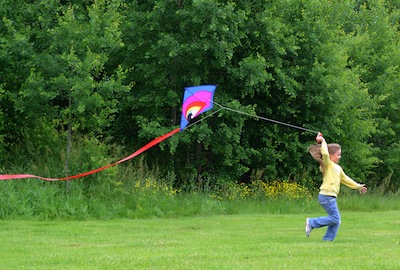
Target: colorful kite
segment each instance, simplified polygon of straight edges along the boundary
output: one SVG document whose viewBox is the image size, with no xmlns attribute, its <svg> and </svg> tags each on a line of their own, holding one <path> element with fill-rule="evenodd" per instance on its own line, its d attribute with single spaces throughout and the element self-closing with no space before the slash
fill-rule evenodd
<svg viewBox="0 0 400 270">
<path fill-rule="evenodd" d="M 97 169 L 75 175 L 62 178 L 50 178 L 38 176 L 30 174 L 8 174 L 0 175 L 0 180 L 7 180 L 29 178 L 36 178 L 47 181 L 51 181 L 70 180 L 79 178 L 94 174 L 133 158 L 149 149 L 182 130 L 187 126 L 190 120 L 213 107 L 213 96 L 216 86 L 214 85 L 207 85 L 203 86 L 185 87 L 183 102 L 181 126 L 153 140 L 132 154 L 116 162 Z"/>
<path fill-rule="evenodd" d="M 204 112 L 209 110 L 213 108 L 213 97 L 215 89 L 216 89 L 216 85 L 204 85 L 200 86 L 186 87 L 183 100 L 181 123 L 180 125 L 181 131 L 188 125 L 190 121 L 196 117 Z"/>
<path fill-rule="evenodd" d="M 130 155 L 114 163 L 86 172 L 75 175 L 62 178 L 49 178 L 28 174 L 8 174 L 0 175 L 0 180 L 6 180 L 28 178 L 37 178 L 42 180 L 51 181 L 69 180 L 84 177 L 104 170 L 133 158 L 144 152 L 180 131 L 182 131 L 187 127 L 191 120 L 203 113 L 213 108 L 213 98 L 214 92 L 217 86 L 215 85 L 204 85 L 200 86 L 185 87 L 182 109 L 182 114 L 180 127 L 173 130 L 153 140 Z M 224 109 L 259 119 L 294 128 L 313 133 L 319 133 L 316 131 L 290 124 L 267 118 L 232 109 L 221 105 L 217 103 L 215 103 L 220 109 Z"/>
</svg>

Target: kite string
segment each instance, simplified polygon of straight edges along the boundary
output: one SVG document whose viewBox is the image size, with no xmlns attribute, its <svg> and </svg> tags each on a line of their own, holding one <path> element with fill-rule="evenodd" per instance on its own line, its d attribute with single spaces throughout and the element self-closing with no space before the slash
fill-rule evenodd
<svg viewBox="0 0 400 270">
<path fill-rule="evenodd" d="M 272 119 L 256 115 L 251 114 L 241 111 L 226 107 L 214 101 L 211 101 L 222 109 L 219 110 L 223 109 L 237 113 L 245 115 L 251 117 L 263 120 L 290 127 L 313 133 L 317 133 L 318 135 L 318 131 L 316 131 L 298 126 L 290 124 Z"/>
<path fill-rule="evenodd" d="M 209 101 L 220 107 L 220 109 L 215 112 L 216 113 L 222 110 L 223 109 L 233 112 L 245 115 L 251 117 L 271 122 L 289 127 L 309 132 L 318 134 L 320 132 L 294 125 L 268 118 L 256 115 L 251 114 L 241 111 L 230 108 L 222 105 L 218 103 L 213 100 L 208 99 L 208 101 Z M 194 123 L 189 125 L 188 127 L 195 124 L 200 121 L 202 121 L 208 117 L 213 115 L 214 113 L 213 113 L 195 122 Z M 187 89 L 191 94 L 195 96 L 200 100 L 202 99 L 196 95 L 197 94 L 192 92 L 188 89 Z"/>
<path fill-rule="evenodd" d="M 283 122 L 268 118 L 256 115 L 251 114 L 241 111 L 230 108 L 222 105 L 218 103 L 213 100 L 208 99 L 210 102 L 215 104 L 221 108 L 215 112 L 215 113 L 220 111 L 223 109 L 237 113 L 245 115 L 251 117 L 271 122 L 289 127 L 309 132 L 318 134 L 320 132 L 309 129 L 294 125 Z M 200 121 L 202 121 L 208 117 L 213 115 L 214 113 L 213 113 L 190 125 L 188 127 L 195 124 Z M 188 89 L 187 89 L 191 94 L 195 96 L 200 100 L 202 99 L 196 95 L 197 94 L 192 92 Z"/>
</svg>

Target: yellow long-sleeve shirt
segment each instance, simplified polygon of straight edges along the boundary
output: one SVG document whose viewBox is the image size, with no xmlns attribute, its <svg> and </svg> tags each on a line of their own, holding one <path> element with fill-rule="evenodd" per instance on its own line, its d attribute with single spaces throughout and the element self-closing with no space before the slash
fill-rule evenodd
<svg viewBox="0 0 400 270">
<path fill-rule="evenodd" d="M 340 184 L 342 183 L 350 188 L 355 189 L 359 188 L 361 185 L 356 182 L 346 175 L 341 167 L 341 166 L 330 160 L 327 143 L 324 141 L 321 145 L 321 150 L 322 158 L 324 163 L 323 170 L 323 182 L 320 188 L 320 194 L 337 197 L 340 190 Z"/>
</svg>

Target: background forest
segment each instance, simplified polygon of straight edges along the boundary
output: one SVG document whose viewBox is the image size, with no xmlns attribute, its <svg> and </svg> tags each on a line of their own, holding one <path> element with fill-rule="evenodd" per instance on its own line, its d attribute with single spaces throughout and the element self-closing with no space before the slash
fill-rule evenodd
<svg viewBox="0 0 400 270">
<path fill-rule="evenodd" d="M 322 132 L 327 141 L 340 143 L 343 148 L 342 166 L 350 177 L 371 187 L 384 187 L 386 191 L 397 191 L 400 181 L 400 145 L 398 139 L 400 132 L 400 78 L 399 74 L 400 52 L 399 36 L 400 1 L 396 0 L 271 0 L 236 1 L 216 0 L 174 0 L 154 1 L 100 0 L 90 1 L 36 0 L 0 0 L 0 173 L 30 173 L 48 177 L 72 175 L 103 166 L 128 155 L 153 139 L 179 126 L 184 87 L 203 84 L 218 84 L 214 97 L 215 101 L 233 109 Z M 228 182 L 287 180 L 313 186 L 319 186 L 318 167 L 307 152 L 316 135 L 227 111 L 221 111 L 144 153 L 141 157 L 90 177 L 87 188 L 106 182 L 118 183 L 120 175 L 150 172 L 173 183 L 177 189 L 193 185 L 202 188 Z"/>
</svg>

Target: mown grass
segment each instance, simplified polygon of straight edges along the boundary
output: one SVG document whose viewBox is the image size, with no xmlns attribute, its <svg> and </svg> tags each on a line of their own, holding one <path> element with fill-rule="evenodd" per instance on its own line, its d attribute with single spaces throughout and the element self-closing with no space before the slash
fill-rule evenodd
<svg viewBox="0 0 400 270">
<path fill-rule="evenodd" d="M 103 221 L 96 220 L 88 221 L 18 221 L 12 220 L 0 221 L 1 252 L 0 269 L 227 269 L 400 269 L 400 261 L 397 256 L 400 252 L 400 211 L 374 212 L 364 212 L 342 211 L 343 222 L 336 240 L 332 242 L 323 242 L 321 239 L 325 229 L 314 230 L 308 239 L 304 234 L 304 222 L 306 214 L 251 214 L 220 215 L 173 218 L 123 219 Z M 323 212 L 315 211 L 309 215 L 319 215 Z"/>
</svg>

